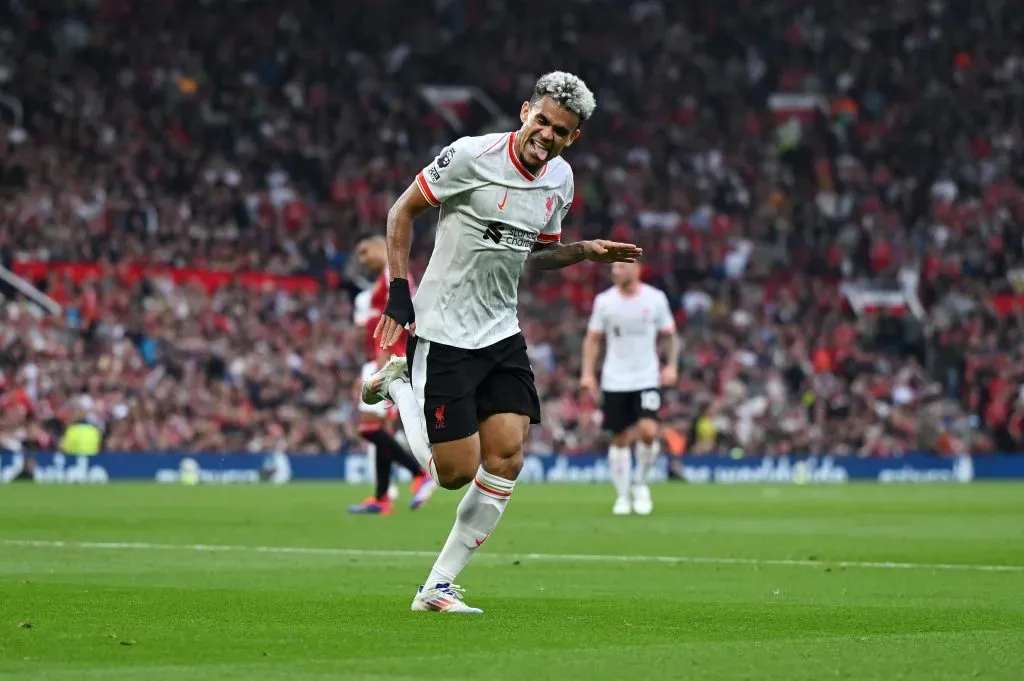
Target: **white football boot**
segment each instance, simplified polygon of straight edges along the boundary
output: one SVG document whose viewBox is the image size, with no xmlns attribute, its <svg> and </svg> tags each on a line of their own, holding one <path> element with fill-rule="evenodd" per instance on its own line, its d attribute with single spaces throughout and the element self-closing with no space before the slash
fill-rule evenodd
<svg viewBox="0 0 1024 681">
<path fill-rule="evenodd" d="M 368 377 L 362 384 L 361 396 L 363 401 L 368 405 L 373 405 L 390 400 L 388 391 L 391 384 L 396 380 L 409 380 L 407 357 L 399 356 L 393 356 L 377 371 Z"/>
<path fill-rule="evenodd" d="M 639 515 L 650 515 L 653 510 L 653 503 L 649 487 L 645 484 L 633 485 L 632 492 L 632 508 L 633 512 Z"/>
<path fill-rule="evenodd" d="M 420 586 L 411 606 L 411 610 L 415 612 L 433 612 L 467 614 L 481 614 L 483 610 L 468 606 L 463 600 L 462 593 L 463 589 L 459 586 L 447 583 L 439 583 L 430 589 Z"/>
<path fill-rule="evenodd" d="M 613 514 L 619 516 L 631 514 L 631 504 L 628 496 L 618 496 L 612 510 Z"/>
</svg>

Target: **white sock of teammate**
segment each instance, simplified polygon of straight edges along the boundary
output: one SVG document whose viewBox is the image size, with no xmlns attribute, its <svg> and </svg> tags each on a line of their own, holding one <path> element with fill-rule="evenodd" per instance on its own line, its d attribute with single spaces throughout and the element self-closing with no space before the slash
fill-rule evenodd
<svg viewBox="0 0 1024 681">
<path fill-rule="evenodd" d="M 425 583 L 425 587 L 430 588 L 440 583 L 453 583 L 465 567 L 476 550 L 487 538 L 496 526 L 510 498 L 515 482 L 487 473 L 481 466 L 476 476 L 458 507 L 455 524 Z"/>
<path fill-rule="evenodd" d="M 630 448 L 621 446 L 613 445 L 609 447 L 608 456 L 608 462 L 614 487 L 619 498 L 629 498 L 631 479 L 632 457 Z"/>
<path fill-rule="evenodd" d="M 649 472 L 660 453 L 660 441 L 655 441 L 649 444 L 642 441 L 638 441 L 635 446 L 636 463 L 635 472 L 635 484 L 639 485 L 643 485 L 647 483 Z"/>
<path fill-rule="evenodd" d="M 432 464 L 432 453 L 426 433 L 426 426 L 423 416 L 422 410 L 410 384 L 403 380 L 396 380 L 391 383 L 388 392 L 391 399 L 397 407 L 403 424 L 406 437 L 411 452 L 423 469 L 431 475 L 437 481 L 436 469 Z"/>
</svg>

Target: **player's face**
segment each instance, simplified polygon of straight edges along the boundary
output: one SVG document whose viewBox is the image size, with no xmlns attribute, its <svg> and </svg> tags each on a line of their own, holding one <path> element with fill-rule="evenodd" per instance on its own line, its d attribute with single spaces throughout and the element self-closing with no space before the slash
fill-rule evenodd
<svg viewBox="0 0 1024 681">
<path fill-rule="evenodd" d="M 638 263 L 629 263 L 620 262 L 612 264 L 611 273 L 613 283 L 618 286 L 629 286 L 638 282 L 640 278 L 640 269 Z"/>
<path fill-rule="evenodd" d="M 516 140 L 518 155 L 524 166 L 532 170 L 540 169 L 545 163 L 558 156 L 564 148 L 571 145 L 580 135 L 578 116 L 559 105 L 549 96 L 545 96 L 532 106 L 529 101 L 525 102 L 521 109 L 522 126 Z"/>
<path fill-rule="evenodd" d="M 363 241 L 358 245 L 357 252 L 358 261 L 362 267 L 368 268 L 374 271 L 380 271 L 384 267 L 386 255 L 378 245 L 371 241 Z"/>
</svg>

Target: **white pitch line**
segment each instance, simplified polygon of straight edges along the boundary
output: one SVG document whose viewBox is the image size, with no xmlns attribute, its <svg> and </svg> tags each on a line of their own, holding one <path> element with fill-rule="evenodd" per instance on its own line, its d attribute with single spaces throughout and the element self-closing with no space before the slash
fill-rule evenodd
<svg viewBox="0 0 1024 681">
<path fill-rule="evenodd" d="M 1023 565 L 1005 565 L 856 561 L 678 556 L 524 553 L 520 554 L 503 554 L 483 553 L 478 557 L 493 560 L 531 560 L 555 562 L 643 563 L 795 567 L 832 567 L 874 569 L 891 569 L 935 571 L 1024 572 Z M 40 548 L 93 549 L 104 550 L 144 550 L 210 552 L 241 552 L 279 554 L 294 554 L 354 557 L 432 558 L 438 554 L 432 551 L 373 549 L 354 549 L 323 547 L 294 547 L 194 544 L 174 544 L 138 542 L 27 540 L 0 538 L 0 545 Z"/>
</svg>

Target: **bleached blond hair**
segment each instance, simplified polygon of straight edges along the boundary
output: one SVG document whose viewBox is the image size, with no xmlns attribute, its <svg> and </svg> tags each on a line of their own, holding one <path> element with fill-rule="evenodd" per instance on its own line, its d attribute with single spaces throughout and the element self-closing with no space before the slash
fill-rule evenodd
<svg viewBox="0 0 1024 681">
<path fill-rule="evenodd" d="M 532 105 L 545 96 L 550 96 L 561 106 L 577 115 L 581 123 L 591 117 L 596 107 L 596 101 L 594 95 L 581 78 L 571 73 L 560 71 L 554 71 L 541 76 L 536 83 L 530 100 Z"/>
</svg>

